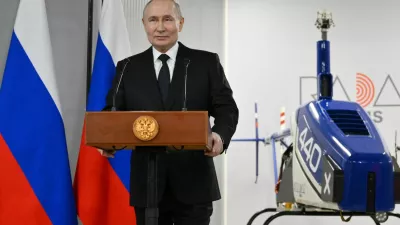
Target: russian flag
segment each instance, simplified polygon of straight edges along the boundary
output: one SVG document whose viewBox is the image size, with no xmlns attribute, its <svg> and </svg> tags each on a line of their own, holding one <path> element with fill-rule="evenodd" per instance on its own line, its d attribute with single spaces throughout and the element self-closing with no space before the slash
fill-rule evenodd
<svg viewBox="0 0 400 225">
<path fill-rule="evenodd" d="M 84 135 L 82 135 L 81 143 L 74 183 L 75 195 L 77 203 L 78 215 L 84 225 L 101 225 L 105 224 L 132 225 L 136 224 L 136 220 L 134 208 L 129 205 L 129 200 L 130 150 L 119 151 L 114 158 L 107 158 L 100 155 L 97 149 L 85 145 Z M 89 94 L 88 98 L 87 111 L 100 111 L 104 108 L 106 96 L 112 84 L 112 81 L 115 75 L 117 62 L 132 55 L 124 14 L 123 8 L 121 0 L 104 0 L 101 9 L 101 15 L 99 25 L 99 31 L 92 76 Z M 82 132 L 85 133 L 85 124 Z"/>
<path fill-rule="evenodd" d="M 77 218 L 64 127 L 54 73 L 51 48 L 45 4 L 45 0 L 21 0 L 19 5 L 0 91 L 0 224 L 11 224 L 15 225 L 36 224 L 45 225 L 49 224 L 66 225 L 77 224 Z"/>
</svg>

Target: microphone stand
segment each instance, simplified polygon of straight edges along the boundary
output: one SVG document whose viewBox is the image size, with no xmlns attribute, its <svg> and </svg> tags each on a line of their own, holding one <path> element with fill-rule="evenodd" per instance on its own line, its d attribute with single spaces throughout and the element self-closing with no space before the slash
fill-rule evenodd
<svg viewBox="0 0 400 225">
<path fill-rule="evenodd" d="M 158 217 L 159 217 L 157 193 L 157 151 L 153 151 L 155 152 L 150 152 L 149 156 L 148 165 L 148 180 L 147 184 L 148 188 L 147 195 L 147 206 L 145 210 L 145 225 L 158 225 Z M 116 102 L 116 98 L 124 73 L 126 66 L 130 62 L 129 57 L 126 63 L 125 63 L 116 87 L 116 90 L 113 96 L 113 105 L 110 111 L 117 111 Z"/>
<path fill-rule="evenodd" d="M 155 150 L 155 151 L 150 152 L 148 162 L 148 169 L 147 174 L 148 178 L 147 183 L 147 203 L 145 211 L 145 225 L 158 225 L 159 212 L 158 205 L 158 192 L 157 187 L 158 183 L 157 176 L 157 158 L 159 151 Z M 183 106 L 182 111 L 187 111 L 186 104 L 186 98 L 187 76 L 187 71 L 190 60 L 185 58 L 184 60 L 185 68 L 184 91 L 184 95 Z"/>
<path fill-rule="evenodd" d="M 145 224 L 148 225 L 158 225 L 158 219 L 159 215 L 158 204 L 157 182 L 157 152 L 150 152 L 149 156 L 148 165 L 148 170 L 147 175 L 148 173 L 147 187 L 148 185 L 147 192 L 147 206 L 145 210 Z"/>
</svg>

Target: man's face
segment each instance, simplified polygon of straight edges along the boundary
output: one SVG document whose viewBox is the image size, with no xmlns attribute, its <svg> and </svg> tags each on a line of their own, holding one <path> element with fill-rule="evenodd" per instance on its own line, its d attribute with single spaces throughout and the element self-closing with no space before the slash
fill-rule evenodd
<svg viewBox="0 0 400 225">
<path fill-rule="evenodd" d="M 173 46 L 178 39 L 178 34 L 181 30 L 184 22 L 183 18 L 179 19 L 175 12 L 174 5 L 173 1 L 156 1 L 156 0 L 149 4 L 144 14 L 143 22 L 148 39 L 151 44 L 158 50 L 162 52 L 166 52 L 170 48 Z"/>
</svg>

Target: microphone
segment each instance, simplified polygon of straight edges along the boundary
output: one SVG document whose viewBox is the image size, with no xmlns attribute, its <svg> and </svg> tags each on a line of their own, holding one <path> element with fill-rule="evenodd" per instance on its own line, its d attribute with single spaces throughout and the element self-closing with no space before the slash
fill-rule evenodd
<svg viewBox="0 0 400 225">
<path fill-rule="evenodd" d="M 186 58 L 184 58 L 185 72 L 184 89 L 184 93 L 183 106 L 182 111 L 187 111 L 186 103 L 187 101 L 186 93 L 187 91 L 187 73 L 188 67 L 190 63 L 190 59 Z"/>
<path fill-rule="evenodd" d="M 127 61 L 124 65 L 123 69 L 121 73 L 120 79 L 119 80 L 115 91 L 113 97 L 113 105 L 111 109 L 111 111 L 116 111 L 117 109 L 116 110 L 116 105 L 115 100 L 116 102 L 116 96 L 118 92 L 120 84 L 122 80 L 122 78 L 124 74 L 125 69 L 127 65 L 130 61 L 128 57 L 127 59 Z"/>
</svg>

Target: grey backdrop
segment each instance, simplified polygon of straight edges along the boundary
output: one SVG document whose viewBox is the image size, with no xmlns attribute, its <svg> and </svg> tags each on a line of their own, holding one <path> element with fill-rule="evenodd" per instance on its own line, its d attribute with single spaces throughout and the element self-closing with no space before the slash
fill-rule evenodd
<svg viewBox="0 0 400 225">
<path fill-rule="evenodd" d="M 67 143 L 69 150 L 70 163 L 72 176 L 74 175 L 80 141 L 80 136 L 85 109 L 86 87 L 86 55 L 87 17 L 87 5 L 86 1 L 74 0 L 47 0 L 46 2 L 54 60 L 55 68 L 60 99 L 62 106 L 67 138 Z M 2 79 L 11 36 L 18 6 L 20 0 L 2 0 L 0 3 L 0 86 Z"/>
<path fill-rule="evenodd" d="M 13 27 L 13 24 L 15 20 L 16 15 L 16 11 L 19 3 L 19 0 L 8 0 L 4 1 L 0 1 L 0 56 L 0 87 L 1 85 L 1 81 L 3 76 L 4 66 L 11 36 Z"/>
<path fill-rule="evenodd" d="M 80 142 L 85 109 L 86 99 L 87 23 L 88 0 L 46 0 L 47 11 L 57 80 L 65 125 L 72 177 L 74 177 Z M 185 25 L 180 40 L 189 47 L 202 49 L 217 52 L 224 63 L 224 0 L 185 0 L 180 2 L 185 20 Z M 141 22 L 142 10 L 148 0 L 122 0 L 124 8 L 133 53 L 137 53 L 149 47 Z M 3 75 L 4 67 L 19 0 L 0 0 L 0 82 Z M 224 201 L 217 201 L 214 206 L 214 212 L 211 223 L 215 225 L 224 224 L 224 217 L 226 210 Z M 215 161 L 222 194 L 225 195 L 224 174 L 224 157 L 218 157 Z M 94 0 L 93 31 L 93 56 L 97 39 L 99 8 L 98 0 Z"/>
<path fill-rule="evenodd" d="M 63 105 L 63 114 L 67 137 L 72 174 L 74 174 L 77 154 L 77 149 L 79 149 L 81 129 L 85 107 L 86 86 L 86 51 L 87 21 L 87 1 L 75 0 L 47 0 L 46 2 L 51 39 L 52 43 L 55 68 L 59 90 L 61 104 Z M 0 78 L 2 78 L 10 40 L 16 15 L 19 0 L 2 0 L 0 4 Z"/>
</svg>

